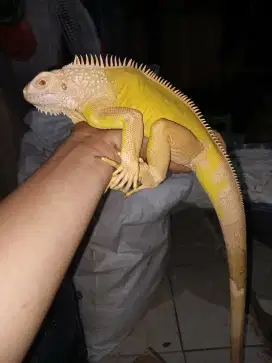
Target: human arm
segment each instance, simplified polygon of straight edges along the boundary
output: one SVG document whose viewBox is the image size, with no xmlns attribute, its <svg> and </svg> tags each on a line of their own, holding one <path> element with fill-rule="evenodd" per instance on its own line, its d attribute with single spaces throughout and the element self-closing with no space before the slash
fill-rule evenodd
<svg viewBox="0 0 272 363">
<path fill-rule="evenodd" d="M 61 281 L 77 248 L 103 192 L 110 179 L 112 168 L 95 157 L 105 155 L 115 159 L 115 148 L 120 140 L 114 132 L 95 130 L 90 134 L 88 129 L 79 124 L 74 128 L 74 132 L 41 169 L 5 200 L 0 205 L 0 284 L 1 288 L 0 315 L 1 326 L 0 333 L 0 362 L 20 362 L 23 358 L 49 308 Z"/>
<path fill-rule="evenodd" d="M 0 319 L 1 323 L 0 338 L 0 362 L 20 362 L 34 337 L 53 299 L 61 281 L 76 250 L 101 196 L 110 179 L 112 168 L 95 158 L 96 154 L 114 158 L 115 148 L 121 148 L 121 130 L 100 130 L 90 127 L 84 123 L 79 123 L 73 129 L 72 135 L 31 178 L 0 204 L 0 271 L 0 283 L 2 294 L 0 302 Z M 145 158 L 146 139 L 140 155 Z"/>
</svg>

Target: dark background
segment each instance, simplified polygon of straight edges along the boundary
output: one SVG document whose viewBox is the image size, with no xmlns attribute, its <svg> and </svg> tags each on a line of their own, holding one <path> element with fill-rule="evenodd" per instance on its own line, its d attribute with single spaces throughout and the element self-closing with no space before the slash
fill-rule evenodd
<svg viewBox="0 0 272 363">
<path fill-rule="evenodd" d="M 154 0 L 126 1 L 122 0 L 116 1 L 89 1 L 84 2 L 95 22 L 103 42 L 105 53 L 113 53 L 122 57 L 131 57 L 140 62 L 159 64 L 162 77 L 167 79 L 194 99 L 204 113 L 219 115 L 230 113 L 232 118 L 232 131 L 247 133 L 250 140 L 267 139 L 271 141 L 271 123 L 260 119 L 261 114 L 269 112 L 271 75 L 271 58 L 270 53 L 271 31 L 268 2 L 243 0 L 237 1 L 207 0 L 182 0 L 152 1 Z M 265 135 L 262 134 L 265 127 Z"/>
</svg>

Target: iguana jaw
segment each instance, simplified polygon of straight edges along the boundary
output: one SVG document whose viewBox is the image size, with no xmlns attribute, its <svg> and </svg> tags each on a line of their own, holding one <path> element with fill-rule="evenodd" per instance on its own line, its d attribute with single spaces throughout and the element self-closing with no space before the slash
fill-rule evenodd
<svg viewBox="0 0 272 363">
<path fill-rule="evenodd" d="M 49 108 L 50 107 L 40 106 L 35 106 L 38 111 L 44 114 L 49 115 L 47 114 L 54 116 L 61 115 L 61 114 L 66 116 L 70 118 L 74 124 L 75 124 L 82 121 L 86 121 L 85 117 L 79 112 L 75 110 L 65 109 L 62 110 Z"/>
<path fill-rule="evenodd" d="M 62 101 L 63 105 L 58 106 L 54 104 L 46 104 L 41 101 L 44 97 L 34 93 L 35 94 L 27 92 L 27 87 L 24 90 L 24 96 L 25 100 L 34 106 L 38 111 L 47 115 L 57 116 L 62 114 L 65 115 L 71 119 L 73 123 L 77 123 L 81 121 L 86 121 L 83 115 L 79 110 L 80 108 L 75 101 L 67 100 L 67 105 L 63 99 Z M 46 99 L 48 99 L 48 95 L 50 98 L 50 94 L 46 94 Z"/>
<path fill-rule="evenodd" d="M 52 115 L 58 115 L 63 114 L 65 113 L 59 110 L 55 109 L 54 109 L 44 106 L 36 106 L 35 104 L 35 107 L 38 111 L 47 115 L 47 114 Z"/>
</svg>

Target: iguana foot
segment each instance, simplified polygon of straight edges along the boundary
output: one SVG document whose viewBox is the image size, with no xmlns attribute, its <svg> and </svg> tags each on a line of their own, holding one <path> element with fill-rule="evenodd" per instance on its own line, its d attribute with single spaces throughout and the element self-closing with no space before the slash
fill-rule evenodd
<svg viewBox="0 0 272 363">
<path fill-rule="evenodd" d="M 112 175 L 111 181 L 106 189 L 106 192 L 109 188 L 111 189 L 118 190 L 127 193 L 131 188 L 135 189 L 138 185 L 139 173 L 139 161 L 133 162 L 127 162 L 119 164 L 112 160 L 105 157 L 103 157 L 102 160 L 112 166 L 116 168 Z"/>
<path fill-rule="evenodd" d="M 126 196 L 131 196 L 131 195 L 144 189 L 154 188 L 158 185 L 164 180 L 157 172 L 155 168 L 149 165 L 141 159 L 139 161 L 140 170 L 139 173 L 139 181 L 141 185 L 137 187 L 126 193 Z"/>
<path fill-rule="evenodd" d="M 120 164 L 106 157 L 102 157 L 101 160 L 105 162 L 111 166 L 117 169 L 119 169 L 117 168 L 121 165 Z M 106 194 L 108 190 L 109 188 L 110 190 L 112 179 L 112 177 L 104 192 L 104 194 Z"/>
<path fill-rule="evenodd" d="M 111 181 L 110 186 L 112 189 L 128 191 L 131 187 L 136 188 L 138 185 L 139 169 L 139 165 L 138 161 L 133 162 L 129 161 L 131 162 L 122 163 L 113 174 L 112 177 Z"/>
<path fill-rule="evenodd" d="M 105 191 L 105 193 L 110 189 L 117 190 L 123 192 L 127 196 L 129 196 L 144 189 L 156 187 L 163 179 L 156 172 L 155 168 L 150 167 L 141 157 L 138 161 L 139 169 L 139 178 L 137 178 L 137 182 L 136 187 L 128 176 L 125 172 L 116 176 L 116 172 L 122 168 L 122 164 L 120 164 L 103 156 L 102 160 L 117 169 L 113 174 L 111 179 Z M 140 185 L 137 185 L 139 181 Z"/>
<path fill-rule="evenodd" d="M 139 158 L 139 181 L 141 185 L 137 185 L 136 188 L 132 185 L 128 183 L 127 184 L 123 183 L 118 185 L 118 181 L 120 178 L 117 174 L 117 176 L 113 173 L 112 177 L 105 191 L 105 193 L 110 189 L 117 190 L 123 192 L 127 196 L 131 195 L 141 190 L 148 188 L 152 188 L 158 185 L 161 180 L 154 181 L 159 178 L 154 178 L 150 170 L 151 170 L 148 164 L 141 158 Z M 114 167 L 118 170 L 120 164 L 110 159 L 106 158 L 102 158 L 103 161 Z"/>
</svg>

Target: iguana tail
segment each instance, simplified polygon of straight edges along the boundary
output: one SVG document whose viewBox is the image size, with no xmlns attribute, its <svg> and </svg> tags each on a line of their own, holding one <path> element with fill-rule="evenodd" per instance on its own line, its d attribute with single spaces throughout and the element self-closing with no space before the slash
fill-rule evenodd
<svg viewBox="0 0 272 363">
<path fill-rule="evenodd" d="M 232 363 L 239 363 L 243 362 L 244 325 L 245 317 L 246 277 L 246 227 L 243 200 L 238 182 L 233 169 L 226 155 L 214 145 L 212 145 L 197 156 L 194 160 L 193 165 L 195 173 L 200 183 L 208 195 L 216 211 L 222 230 L 225 242 L 227 252 L 229 268 L 229 277 L 231 301 L 231 341 L 232 349 L 231 351 Z"/>
</svg>

